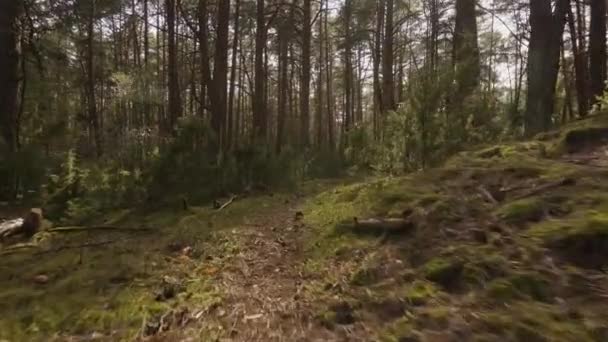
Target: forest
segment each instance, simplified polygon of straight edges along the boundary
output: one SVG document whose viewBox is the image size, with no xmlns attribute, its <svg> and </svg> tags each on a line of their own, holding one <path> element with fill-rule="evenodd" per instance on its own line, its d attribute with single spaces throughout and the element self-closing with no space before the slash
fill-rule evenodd
<svg viewBox="0 0 608 342">
<path fill-rule="evenodd" d="M 608 99 L 607 0 L 0 0 L 0 340 L 5 341 L 575 341 L 608 341 Z"/>
</svg>

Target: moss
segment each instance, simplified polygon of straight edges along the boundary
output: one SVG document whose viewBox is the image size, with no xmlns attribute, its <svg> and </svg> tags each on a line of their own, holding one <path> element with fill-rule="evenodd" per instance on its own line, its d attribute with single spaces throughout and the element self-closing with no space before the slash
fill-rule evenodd
<svg viewBox="0 0 608 342">
<path fill-rule="evenodd" d="M 503 278 L 495 280 L 488 285 L 487 292 L 488 296 L 496 300 L 505 302 L 517 299 L 531 299 L 539 301 L 547 302 L 552 300 L 552 291 L 549 281 L 537 274 L 529 272 L 525 273 L 518 273 L 507 278 Z"/>
<path fill-rule="evenodd" d="M 417 311 L 416 320 L 416 325 L 419 327 L 429 328 L 435 330 L 439 330 L 447 328 L 449 324 L 449 320 L 454 314 L 454 309 L 449 307 L 443 306 L 431 306 L 427 307 L 424 307 Z"/>
<path fill-rule="evenodd" d="M 589 126 L 587 127 L 573 128 L 562 133 L 561 139 L 557 144 L 557 151 L 572 153 L 582 150 L 587 147 L 595 145 L 599 143 L 605 142 L 608 135 L 608 127 L 598 126 Z"/>
<path fill-rule="evenodd" d="M 535 239 L 539 240 L 545 245 L 551 248 L 569 260 L 581 266 L 595 268 L 604 266 L 607 262 L 608 250 L 608 216 L 605 212 L 591 211 L 578 212 L 574 215 L 560 220 L 549 220 L 536 225 L 529 231 L 527 235 Z"/>
<path fill-rule="evenodd" d="M 542 199 L 535 197 L 532 198 L 521 199 L 506 204 L 497 210 L 497 216 L 508 223 L 515 224 L 519 224 L 531 221 L 538 221 L 544 216 L 545 205 Z"/>
<path fill-rule="evenodd" d="M 383 342 L 398 342 L 411 340 L 416 342 L 418 334 L 415 329 L 414 325 L 408 317 L 403 317 L 388 325 L 380 335 L 379 340 Z"/>
<path fill-rule="evenodd" d="M 530 341 L 593 342 L 593 337 L 584 325 L 577 321 L 567 316 L 559 306 L 548 305 L 536 302 L 519 301 L 507 306 L 500 310 L 496 308 L 492 311 L 479 314 L 479 321 L 475 330 L 479 332 L 487 332 L 501 336 L 503 340 Z"/>
<path fill-rule="evenodd" d="M 373 284 L 379 281 L 381 277 L 381 271 L 376 267 L 363 267 L 359 269 L 351 276 L 350 283 L 357 286 L 364 286 Z"/>
<path fill-rule="evenodd" d="M 439 284 L 448 289 L 453 288 L 459 285 L 464 267 L 464 262 L 456 258 L 441 257 L 437 257 L 432 259 L 422 266 L 422 273 L 426 279 Z"/>
<path fill-rule="evenodd" d="M 416 306 L 423 305 L 439 295 L 440 291 L 436 286 L 429 282 L 419 280 L 415 280 L 411 285 L 406 288 L 404 295 L 405 300 L 412 305 Z"/>
</svg>

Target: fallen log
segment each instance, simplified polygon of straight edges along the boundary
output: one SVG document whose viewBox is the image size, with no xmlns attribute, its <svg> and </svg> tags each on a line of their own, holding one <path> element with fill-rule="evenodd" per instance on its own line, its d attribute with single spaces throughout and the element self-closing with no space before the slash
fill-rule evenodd
<svg viewBox="0 0 608 342">
<path fill-rule="evenodd" d="M 47 232 L 60 233 L 83 232 L 93 231 L 97 230 L 108 231 L 115 231 L 138 232 L 148 232 L 155 231 L 155 229 L 147 227 L 130 227 L 112 226 L 108 226 L 100 225 L 98 226 L 68 226 L 52 228 L 46 230 Z"/>
<path fill-rule="evenodd" d="M 412 221 L 402 218 L 372 218 L 360 220 L 355 217 L 352 222 L 345 222 L 339 225 L 338 228 L 350 231 L 357 234 L 368 234 L 372 235 L 393 234 L 404 234 L 414 229 L 414 225 Z"/>
<path fill-rule="evenodd" d="M 0 223 L 0 239 L 4 239 L 13 236 L 21 234 L 28 238 L 34 235 L 40 229 L 42 222 L 43 218 L 42 214 L 42 210 L 38 208 L 32 208 L 24 217 Z"/>
</svg>

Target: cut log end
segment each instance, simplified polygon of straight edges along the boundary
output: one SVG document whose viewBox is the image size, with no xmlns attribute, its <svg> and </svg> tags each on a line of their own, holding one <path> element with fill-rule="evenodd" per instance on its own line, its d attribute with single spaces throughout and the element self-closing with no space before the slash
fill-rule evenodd
<svg viewBox="0 0 608 342">
<path fill-rule="evenodd" d="M 23 218 L 7 221 L 0 224 L 0 239 L 4 239 L 13 236 L 21 234 L 28 238 L 31 237 L 40 230 L 43 220 L 42 209 L 38 208 L 32 208 Z"/>
</svg>

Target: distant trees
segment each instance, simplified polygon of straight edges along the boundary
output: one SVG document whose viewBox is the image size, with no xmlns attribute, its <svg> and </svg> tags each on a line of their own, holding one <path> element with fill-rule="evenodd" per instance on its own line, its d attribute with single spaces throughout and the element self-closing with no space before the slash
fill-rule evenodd
<svg viewBox="0 0 608 342">
<path fill-rule="evenodd" d="M 121 147 L 134 145 L 141 160 L 158 147 L 161 151 L 181 134 L 182 126 L 193 120 L 210 129 L 199 136 L 218 156 L 254 145 L 276 156 L 290 150 L 313 153 L 324 151 L 348 155 L 360 139 L 384 146 L 394 154 L 403 149 L 401 163 L 416 165 L 412 160 L 452 153 L 467 144 L 486 140 L 497 134 L 533 134 L 587 113 L 604 90 L 606 78 L 606 4 L 602 1 L 563 0 L 493 1 L 490 9 L 485 2 L 466 0 L 426 0 L 411 2 L 388 0 L 335 1 L 289 0 L 229 0 L 55 1 L 48 4 L 36 0 L 24 2 L 1 2 L 0 52 L 2 99 L 2 136 L 9 150 L 17 150 L 20 143 L 35 144 L 43 142 L 50 153 L 53 149 L 52 129 L 65 129 L 60 146 L 75 148 L 88 157 L 111 158 L 134 152 Z M 19 137 L 19 127 L 42 127 L 40 132 Z M 21 66 L 40 72 L 22 73 Z"/>
</svg>

